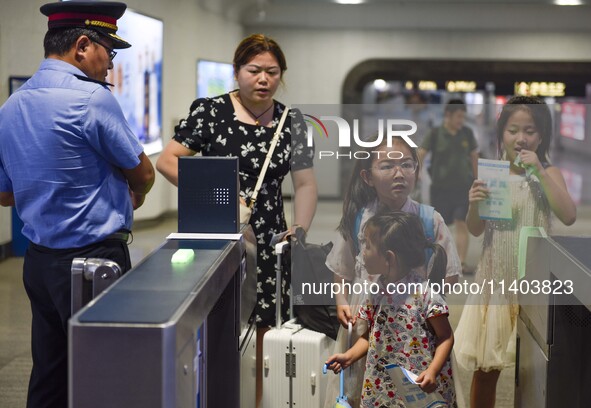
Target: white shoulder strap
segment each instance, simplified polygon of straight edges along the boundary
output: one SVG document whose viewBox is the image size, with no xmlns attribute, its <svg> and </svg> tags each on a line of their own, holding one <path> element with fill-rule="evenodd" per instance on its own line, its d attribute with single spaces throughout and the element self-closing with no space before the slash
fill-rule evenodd
<svg viewBox="0 0 591 408">
<path fill-rule="evenodd" d="M 282 129 L 288 113 L 290 108 L 286 106 L 281 117 L 272 140 L 270 146 L 260 173 L 254 190 L 250 200 L 249 207 L 253 208 L 255 203 L 261 186 L 272 156 L 274 150 L 279 138 Z"/>
</svg>

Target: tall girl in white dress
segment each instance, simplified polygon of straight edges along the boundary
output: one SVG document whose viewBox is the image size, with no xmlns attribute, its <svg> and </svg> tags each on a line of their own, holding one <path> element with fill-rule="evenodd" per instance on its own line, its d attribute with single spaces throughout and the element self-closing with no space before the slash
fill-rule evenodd
<svg viewBox="0 0 591 408">
<path fill-rule="evenodd" d="M 566 188 L 565 181 L 558 168 L 551 166 L 547 155 L 552 133 L 551 114 L 546 104 L 536 97 L 513 97 L 504 107 L 497 122 L 497 133 L 501 159 L 510 161 L 510 188 L 512 200 L 512 219 L 499 221 L 483 220 L 479 217 L 478 204 L 487 198 L 489 191 L 482 180 L 475 180 L 469 192 L 469 207 L 467 222 L 470 233 L 475 236 L 484 235 L 483 250 L 475 278 L 476 282 L 497 282 L 504 280 L 508 285 L 517 279 L 519 236 L 522 227 L 529 226 L 549 228 L 551 212 L 566 225 L 571 225 L 576 220 L 576 208 Z M 496 386 L 501 370 L 515 362 L 515 328 L 519 308 L 516 295 L 512 293 L 502 296 L 497 292 L 480 296 L 469 296 L 455 333 L 456 343 L 453 350 L 459 365 L 474 372 L 471 385 L 470 404 L 471 408 L 490 408 L 495 406 Z"/>
</svg>

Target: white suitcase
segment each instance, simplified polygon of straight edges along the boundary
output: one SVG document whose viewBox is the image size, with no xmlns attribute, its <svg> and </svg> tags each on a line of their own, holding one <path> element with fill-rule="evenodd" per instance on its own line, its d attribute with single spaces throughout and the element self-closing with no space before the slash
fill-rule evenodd
<svg viewBox="0 0 591 408">
<path fill-rule="evenodd" d="M 334 341 L 324 334 L 303 328 L 293 319 L 280 326 L 280 301 L 281 297 L 279 292 L 276 297 L 277 319 L 277 326 L 266 333 L 263 339 L 263 389 L 262 408 L 296 408 L 300 407 L 311 408 L 320 408 L 324 405 L 327 380 L 322 374 L 322 369 L 325 362 L 334 346 Z M 286 243 L 282 242 L 276 246 L 277 262 L 277 287 L 281 286 L 281 256 Z"/>
</svg>

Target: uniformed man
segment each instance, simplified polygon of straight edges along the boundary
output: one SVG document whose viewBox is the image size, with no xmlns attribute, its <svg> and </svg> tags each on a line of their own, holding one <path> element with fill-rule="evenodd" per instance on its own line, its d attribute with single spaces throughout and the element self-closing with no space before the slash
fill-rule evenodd
<svg viewBox="0 0 591 408">
<path fill-rule="evenodd" d="M 4 206 L 14 205 L 24 224 L 22 232 L 31 242 L 24 259 L 24 283 L 32 308 L 32 346 L 33 366 L 29 386 L 27 407 L 68 407 L 67 378 L 67 326 L 71 305 L 70 267 L 74 257 L 98 257 L 114 260 L 125 271 L 131 268 L 127 240 L 132 224 L 133 210 L 141 206 L 154 181 L 154 170 L 140 143 L 131 130 L 117 102 L 104 82 L 117 49 L 131 47 L 128 43 L 117 35 L 117 20 L 125 11 L 127 5 L 117 2 L 59 2 L 43 5 L 40 11 L 48 17 L 48 29 L 44 41 L 45 58 L 38 71 L 0 107 L 0 204 Z"/>
</svg>

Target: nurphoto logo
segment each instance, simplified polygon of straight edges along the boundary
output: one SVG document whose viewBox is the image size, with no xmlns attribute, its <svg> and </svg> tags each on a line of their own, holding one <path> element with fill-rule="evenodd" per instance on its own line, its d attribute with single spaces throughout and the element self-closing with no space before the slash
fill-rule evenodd
<svg viewBox="0 0 591 408">
<path fill-rule="evenodd" d="M 309 148 L 313 146 L 313 139 L 315 132 L 319 137 L 326 138 L 331 138 L 332 134 L 327 129 L 327 120 L 336 123 L 339 151 L 333 150 L 322 150 L 318 151 L 318 158 L 334 158 L 338 159 L 342 157 L 360 159 L 367 159 L 371 157 L 371 153 L 366 150 L 360 151 L 353 151 L 343 152 L 342 149 L 351 148 L 353 143 L 359 148 L 365 149 L 377 147 L 383 144 L 385 138 L 387 147 L 392 147 L 394 137 L 401 137 L 412 149 L 417 147 L 410 137 L 417 132 L 417 126 L 414 121 L 405 119 L 378 119 L 377 133 L 373 136 L 369 138 L 360 136 L 358 119 L 353 119 L 352 124 L 353 131 L 351 133 L 351 126 L 344 118 L 337 116 L 322 116 L 318 117 L 307 114 L 304 114 L 305 120 L 307 127 L 307 144 Z M 402 154 L 396 155 L 397 152 L 388 152 L 389 155 L 394 154 L 396 157 L 387 156 L 392 159 L 398 159 L 402 158 Z M 353 132 L 353 138 L 350 137 Z"/>
</svg>

